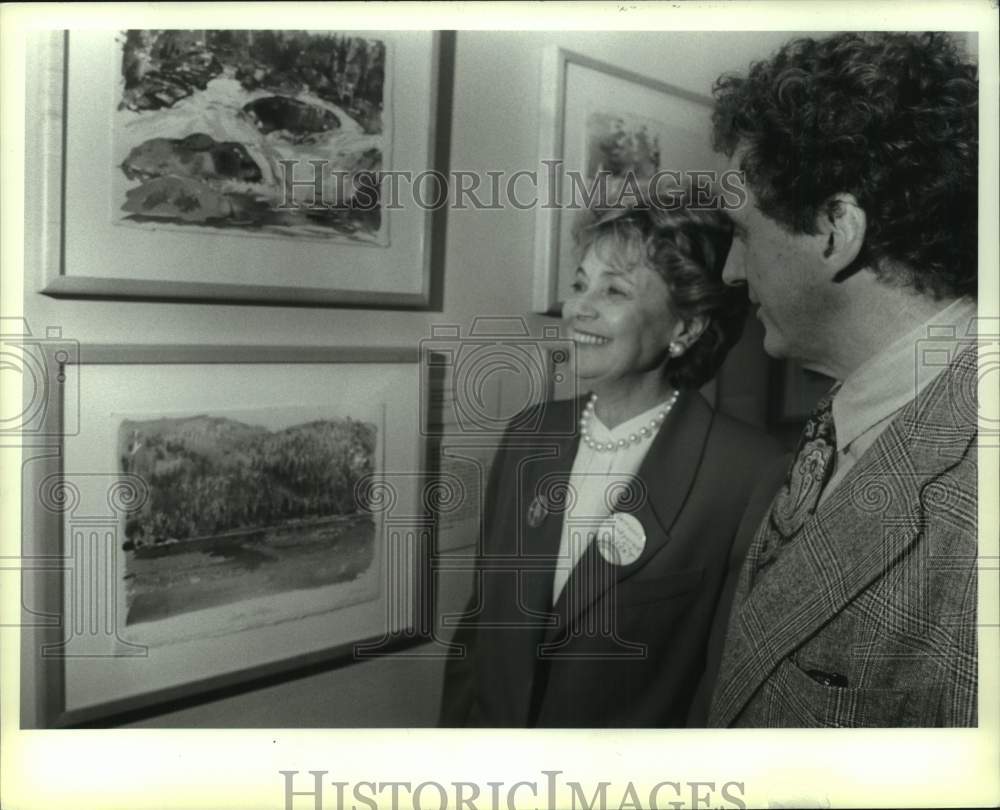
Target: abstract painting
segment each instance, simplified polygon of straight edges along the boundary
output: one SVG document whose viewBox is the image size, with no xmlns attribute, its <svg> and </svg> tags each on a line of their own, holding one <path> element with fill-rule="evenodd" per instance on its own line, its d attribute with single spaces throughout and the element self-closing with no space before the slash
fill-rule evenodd
<svg viewBox="0 0 1000 810">
<path fill-rule="evenodd" d="M 25 172 L 40 179 L 28 185 L 26 203 L 44 226 L 30 242 L 47 277 L 42 292 L 52 297 L 266 303 L 270 305 L 424 308 L 430 304 L 440 275 L 440 240 L 446 210 L 421 204 L 401 177 L 425 177 L 444 166 L 448 115 L 437 99 L 450 78 L 439 66 L 455 46 L 453 34 L 428 30 L 277 30 L 260 27 L 254 30 L 81 29 L 39 32 L 30 46 L 39 53 L 40 69 L 29 77 L 29 94 L 46 100 L 26 126 Z"/>
<path fill-rule="evenodd" d="M 543 52 L 539 151 L 548 165 L 559 169 L 541 174 L 540 198 L 558 203 L 538 206 L 536 217 L 535 272 L 532 307 L 538 312 L 557 316 L 570 293 L 579 257 L 575 249 L 574 224 L 583 209 L 602 199 L 616 200 L 616 193 L 629 200 L 642 183 L 662 172 L 671 177 L 714 165 L 710 134 L 711 99 L 701 94 L 554 45 Z"/>
<path fill-rule="evenodd" d="M 618 179 L 630 172 L 639 178 L 650 178 L 660 169 L 660 145 L 658 133 L 666 128 L 664 124 L 626 111 L 614 112 L 591 112 L 586 121 L 587 153 L 587 177 L 591 179 L 603 171 Z"/>
<path fill-rule="evenodd" d="M 386 80 L 389 54 L 384 40 L 331 32 L 268 30 L 130 30 L 119 33 L 120 81 L 113 130 L 118 211 L 124 221 L 386 244 L 387 236 L 376 176 L 388 148 L 386 123 L 390 116 Z"/>
</svg>

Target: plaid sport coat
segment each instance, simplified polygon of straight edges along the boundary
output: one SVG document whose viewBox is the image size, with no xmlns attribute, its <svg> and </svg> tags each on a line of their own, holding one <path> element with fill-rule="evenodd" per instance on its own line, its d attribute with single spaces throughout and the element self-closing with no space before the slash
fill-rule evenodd
<svg viewBox="0 0 1000 810">
<path fill-rule="evenodd" d="M 976 598 L 977 594 L 977 358 L 975 347 L 965 350 L 898 415 L 771 565 L 756 571 L 768 522 L 765 518 L 750 547 L 737 588 L 709 718 L 710 726 L 817 727 L 975 726 L 977 722 Z"/>
</svg>

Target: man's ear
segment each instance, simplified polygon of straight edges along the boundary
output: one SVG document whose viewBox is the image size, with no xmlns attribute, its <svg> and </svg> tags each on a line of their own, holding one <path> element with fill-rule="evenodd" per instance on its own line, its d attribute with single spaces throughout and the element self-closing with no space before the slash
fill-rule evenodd
<svg viewBox="0 0 1000 810">
<path fill-rule="evenodd" d="M 860 252 L 866 234 L 867 220 L 865 212 L 858 204 L 853 194 L 841 193 L 833 196 L 827 200 L 817 218 L 817 226 L 819 233 L 825 241 L 822 253 L 822 258 L 833 276 L 853 264 Z"/>
</svg>

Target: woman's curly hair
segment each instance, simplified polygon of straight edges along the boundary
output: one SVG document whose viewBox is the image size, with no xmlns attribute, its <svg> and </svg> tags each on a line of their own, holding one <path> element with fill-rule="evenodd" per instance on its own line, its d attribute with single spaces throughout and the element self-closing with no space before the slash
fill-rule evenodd
<svg viewBox="0 0 1000 810">
<path fill-rule="evenodd" d="M 680 357 L 668 359 L 664 368 L 665 377 L 674 388 L 696 389 L 711 380 L 742 333 L 748 308 L 746 290 L 723 283 L 722 274 L 732 239 L 733 225 L 728 216 L 716 210 L 702 210 L 692 207 L 690 190 L 675 188 L 662 196 L 645 187 L 632 194 L 627 204 L 623 195 L 616 203 L 598 204 L 582 212 L 574 227 L 576 246 L 580 257 L 592 246 L 599 258 L 610 266 L 632 268 L 644 263 L 666 281 L 672 315 L 686 321 L 703 315 L 708 323 L 701 335 Z"/>
<path fill-rule="evenodd" d="M 714 148 L 730 157 L 741 149 L 741 167 L 763 213 L 797 233 L 816 233 L 817 216 L 830 215 L 830 198 L 839 193 L 852 193 L 867 216 L 865 243 L 853 268 L 870 267 L 882 282 L 911 288 L 938 298 L 977 295 L 978 83 L 976 66 L 963 57 L 949 35 L 942 33 L 845 33 L 824 39 L 797 39 L 785 45 L 769 60 L 753 64 L 747 77 L 724 75 L 715 83 Z"/>
</svg>

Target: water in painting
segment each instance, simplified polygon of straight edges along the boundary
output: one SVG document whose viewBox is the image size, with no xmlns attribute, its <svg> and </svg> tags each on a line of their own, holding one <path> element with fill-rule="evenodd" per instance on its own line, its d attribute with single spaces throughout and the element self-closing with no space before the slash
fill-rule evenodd
<svg viewBox="0 0 1000 810">
<path fill-rule="evenodd" d="M 326 31 L 214 30 L 127 30 L 116 37 L 120 55 L 120 73 L 113 127 L 117 217 L 126 223 L 281 236 L 318 238 L 386 245 L 389 241 L 375 173 L 382 169 L 390 135 L 386 123 L 390 118 L 386 42 L 377 39 Z"/>
<path fill-rule="evenodd" d="M 376 524 L 359 484 L 374 470 L 377 430 L 374 424 L 349 418 L 320 419 L 274 428 L 220 415 L 193 416 L 122 420 L 118 430 L 120 471 L 143 479 L 148 496 L 126 515 L 124 531 L 126 626 L 161 620 L 204 609 L 238 605 L 241 601 L 354 583 L 373 568 Z"/>
</svg>

